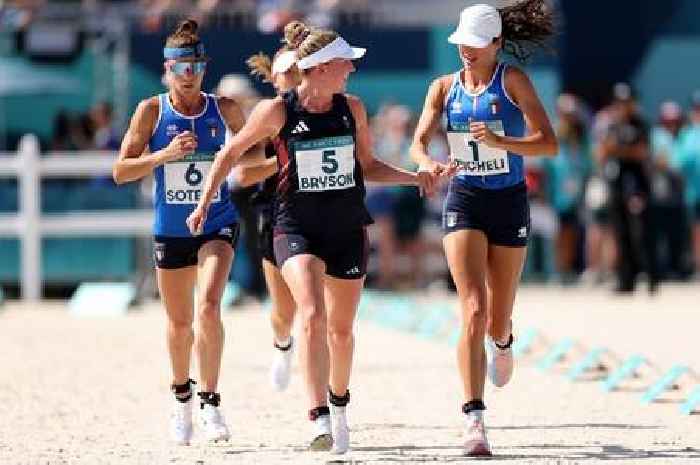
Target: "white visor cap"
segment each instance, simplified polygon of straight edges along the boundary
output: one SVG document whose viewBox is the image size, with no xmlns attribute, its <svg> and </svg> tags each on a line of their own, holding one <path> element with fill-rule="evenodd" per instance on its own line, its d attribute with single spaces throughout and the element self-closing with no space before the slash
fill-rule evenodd
<svg viewBox="0 0 700 465">
<path fill-rule="evenodd" d="M 493 39 L 501 36 L 502 30 L 502 25 L 500 13 L 495 7 L 485 4 L 478 4 L 465 8 L 461 13 L 458 27 L 448 38 L 449 43 L 477 48 L 483 48 L 492 43 Z"/>
<path fill-rule="evenodd" d="M 274 59 L 271 70 L 272 75 L 283 73 L 287 71 L 295 64 L 296 60 L 296 56 L 294 51 L 290 50 L 281 53 Z"/>
<path fill-rule="evenodd" d="M 347 59 L 352 60 L 360 58 L 365 54 L 366 48 L 351 47 L 342 37 L 337 37 L 335 40 L 321 49 L 302 59 L 297 62 L 298 68 L 303 70 L 337 59 Z"/>
</svg>

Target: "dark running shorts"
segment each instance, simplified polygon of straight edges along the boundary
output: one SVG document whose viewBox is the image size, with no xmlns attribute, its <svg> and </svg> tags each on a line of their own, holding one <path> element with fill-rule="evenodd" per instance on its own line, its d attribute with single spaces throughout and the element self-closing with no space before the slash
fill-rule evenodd
<svg viewBox="0 0 700 465">
<path fill-rule="evenodd" d="M 278 231 L 274 235 L 274 248 L 277 265 L 281 268 L 286 260 L 296 255 L 303 254 L 308 254 L 316 256 L 326 264 L 326 274 L 339 279 L 357 279 L 366 275 L 369 248 L 366 230 L 363 228 L 358 230 L 347 232 L 342 235 L 321 234 L 317 235 Z"/>
<path fill-rule="evenodd" d="M 443 214 L 443 230 L 446 234 L 465 229 L 475 229 L 484 232 L 490 244 L 511 247 L 522 247 L 526 246 L 530 230 L 530 216 L 526 185 L 522 184 L 502 189 L 486 189 L 460 186 L 452 181 L 444 203 Z"/>
<path fill-rule="evenodd" d="M 232 248 L 235 248 L 238 238 L 239 232 L 239 226 L 236 222 L 223 228 L 216 232 L 201 236 L 187 237 L 154 236 L 154 242 L 153 257 L 157 268 L 164 269 L 177 269 L 197 265 L 198 261 L 198 253 L 201 246 L 210 241 L 215 240 L 222 240 L 230 244 Z"/>
</svg>

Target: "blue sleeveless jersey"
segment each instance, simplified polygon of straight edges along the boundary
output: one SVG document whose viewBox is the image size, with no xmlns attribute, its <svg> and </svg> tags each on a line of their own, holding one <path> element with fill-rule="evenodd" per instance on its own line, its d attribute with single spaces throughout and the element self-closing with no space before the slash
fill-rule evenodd
<svg viewBox="0 0 700 465">
<path fill-rule="evenodd" d="M 525 131 L 525 122 L 522 112 L 505 92 L 504 77 L 507 65 L 499 62 L 491 81 L 487 87 L 479 93 L 469 93 L 461 82 L 460 72 L 455 73 L 452 85 L 445 102 L 444 109 L 446 115 L 448 136 L 452 156 L 459 156 L 463 166 L 452 182 L 463 187 L 475 187 L 489 189 L 500 189 L 519 184 L 524 182 L 523 157 L 514 153 L 490 148 L 469 139 L 468 128 L 470 120 L 486 122 L 493 131 L 507 136 L 522 137 Z"/>
<path fill-rule="evenodd" d="M 188 130 L 194 132 L 197 138 L 197 148 L 195 152 L 175 161 L 159 166 L 155 169 L 154 204 L 155 210 L 154 236 L 191 237 L 186 224 L 186 219 L 196 206 L 203 192 L 203 187 L 217 151 L 224 145 L 226 136 L 226 125 L 219 111 L 216 96 L 204 94 L 206 101 L 203 111 L 197 116 L 185 116 L 179 113 L 171 106 L 168 93 L 158 95 L 160 108 L 159 120 L 149 142 L 149 150 L 153 153 L 166 147 L 177 134 Z M 216 232 L 236 221 L 237 213 L 230 199 L 228 186 L 225 180 L 209 209 L 204 227 L 203 234 Z"/>
</svg>

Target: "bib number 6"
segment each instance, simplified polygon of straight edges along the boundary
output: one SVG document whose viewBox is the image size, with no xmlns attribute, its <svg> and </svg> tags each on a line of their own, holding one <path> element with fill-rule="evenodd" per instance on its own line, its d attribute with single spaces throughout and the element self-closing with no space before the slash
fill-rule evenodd
<svg viewBox="0 0 700 465">
<path fill-rule="evenodd" d="M 198 186 L 201 182 L 203 178 L 203 175 L 201 171 L 197 169 L 195 163 L 190 163 L 185 173 L 184 177 L 186 182 L 191 186 Z"/>
</svg>

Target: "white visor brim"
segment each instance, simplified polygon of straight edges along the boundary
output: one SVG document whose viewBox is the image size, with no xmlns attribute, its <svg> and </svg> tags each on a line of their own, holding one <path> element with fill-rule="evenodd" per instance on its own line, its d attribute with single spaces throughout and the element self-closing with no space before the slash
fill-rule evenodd
<svg viewBox="0 0 700 465">
<path fill-rule="evenodd" d="M 298 67 L 303 70 L 311 68 L 320 64 L 326 63 L 335 59 L 345 59 L 352 60 L 360 58 L 366 53 L 366 48 L 352 47 L 341 37 L 337 37 L 335 40 L 321 49 L 302 59 L 297 62 Z"/>
</svg>

